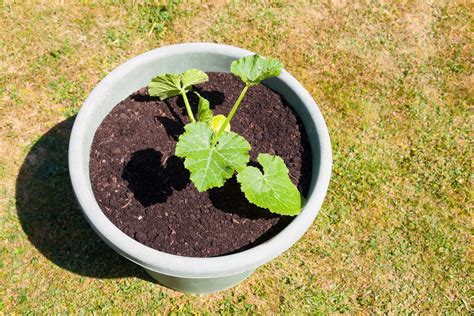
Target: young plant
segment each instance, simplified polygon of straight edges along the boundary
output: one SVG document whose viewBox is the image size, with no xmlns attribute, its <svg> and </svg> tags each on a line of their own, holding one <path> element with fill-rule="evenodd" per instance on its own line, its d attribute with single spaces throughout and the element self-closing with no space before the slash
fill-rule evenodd
<svg viewBox="0 0 474 316">
<path fill-rule="evenodd" d="M 276 155 L 260 154 L 257 159 L 263 170 L 263 174 L 258 168 L 248 166 L 250 145 L 243 137 L 230 130 L 230 122 L 237 111 L 247 91 L 251 87 L 259 84 L 263 80 L 281 74 L 282 64 L 274 59 L 265 59 L 258 55 L 253 55 L 236 60 L 231 65 L 231 72 L 244 82 L 245 86 L 227 117 L 220 115 L 214 117 L 209 105 L 209 101 L 197 94 L 199 98 L 198 109 L 198 121 L 195 120 L 185 94 L 190 88 L 192 84 L 200 83 L 208 80 L 207 75 L 199 70 L 193 69 L 187 71 L 182 74 L 167 74 L 155 77 L 149 87 L 149 94 L 159 96 L 162 100 L 179 94 L 183 96 L 191 123 L 185 125 L 185 131 L 179 138 L 175 152 L 176 156 L 184 158 L 184 165 L 190 172 L 192 181 L 200 192 L 224 185 L 225 181 L 237 173 L 237 179 L 246 198 L 252 203 L 258 206 L 282 215 L 297 215 L 301 211 L 302 203 L 302 196 L 289 177 L 287 168 L 282 158 Z M 191 71 L 193 80 L 189 80 L 185 74 Z"/>
</svg>

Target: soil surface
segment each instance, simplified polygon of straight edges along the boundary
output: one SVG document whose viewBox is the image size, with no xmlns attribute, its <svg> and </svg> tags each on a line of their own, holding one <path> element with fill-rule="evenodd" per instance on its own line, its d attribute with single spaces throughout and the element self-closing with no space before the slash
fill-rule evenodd
<svg viewBox="0 0 474 316">
<path fill-rule="evenodd" d="M 108 115 L 97 130 L 93 141 L 90 159 L 90 177 L 94 194 L 105 215 L 122 231 L 139 242 L 158 250 L 182 256 L 203 257 L 217 256 L 241 251 L 266 241 L 284 228 L 293 218 L 276 215 L 247 202 L 234 176 L 222 187 L 199 193 L 189 179 L 189 172 L 184 168 L 182 159 L 174 156 L 175 146 L 184 125 L 189 122 L 182 98 L 178 96 L 162 101 L 149 95 L 144 87 L 118 104 Z M 283 158 L 289 169 L 290 177 L 305 196 L 309 187 L 311 176 L 311 154 L 308 139 L 301 122 L 282 97 L 262 84 L 249 89 L 231 123 L 231 129 L 246 138 L 251 145 L 251 160 L 255 161 L 259 153 L 277 154 Z M 214 113 L 227 115 L 244 86 L 241 80 L 229 73 L 209 73 L 209 82 L 195 86 L 195 90 L 210 101 Z M 191 92 L 188 97 L 194 110 L 197 106 L 197 97 Z"/>
</svg>

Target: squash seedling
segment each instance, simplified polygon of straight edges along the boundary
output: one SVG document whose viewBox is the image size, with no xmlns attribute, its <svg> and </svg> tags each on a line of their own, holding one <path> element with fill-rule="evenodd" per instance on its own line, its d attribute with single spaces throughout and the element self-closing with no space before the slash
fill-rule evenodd
<svg viewBox="0 0 474 316">
<path fill-rule="evenodd" d="M 256 159 L 263 169 L 263 173 L 256 167 L 248 166 L 250 145 L 246 139 L 230 130 L 230 122 L 237 111 L 246 93 L 250 87 L 260 84 L 261 80 L 280 75 L 282 68 L 281 63 L 274 59 L 254 55 L 241 58 L 232 62 L 230 70 L 244 82 L 245 86 L 227 117 L 222 115 L 213 116 L 208 100 L 198 94 L 199 100 L 197 114 L 198 122 L 194 117 L 186 95 L 193 85 L 207 81 L 209 77 L 203 72 L 196 69 L 190 69 L 181 74 L 164 74 L 153 78 L 148 91 L 151 96 L 158 96 L 162 100 L 180 94 L 183 98 L 190 121 L 184 128 L 184 132 L 179 138 L 175 152 L 176 156 L 184 158 L 184 165 L 191 173 L 190 179 L 198 190 L 202 192 L 215 187 L 220 187 L 236 173 L 241 189 L 248 201 L 258 206 L 282 215 L 296 215 L 300 213 L 302 205 L 302 196 L 289 177 L 287 168 L 282 158 L 276 155 L 261 153 Z"/>
</svg>

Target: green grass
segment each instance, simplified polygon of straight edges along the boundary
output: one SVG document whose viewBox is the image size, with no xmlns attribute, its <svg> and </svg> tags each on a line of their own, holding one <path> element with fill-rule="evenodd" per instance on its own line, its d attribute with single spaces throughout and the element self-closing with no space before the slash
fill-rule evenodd
<svg viewBox="0 0 474 316">
<path fill-rule="evenodd" d="M 280 314 L 384 313 L 467 314 L 472 310 L 472 228 L 472 126 L 469 109 L 473 106 L 472 61 L 472 11 L 468 3 L 460 1 L 428 4 L 412 1 L 392 3 L 373 1 L 369 5 L 340 1 L 306 4 L 289 1 L 258 2 L 254 1 L 162 2 L 142 1 L 68 5 L 52 4 L 25 5 L 20 2 L 5 1 L 1 3 L 0 42 L 0 313 L 117 312 L 179 314 Z M 67 172 L 67 143 L 74 117 L 88 93 L 109 71 L 129 58 L 161 45 L 192 41 L 207 41 L 235 45 L 281 60 L 285 66 L 308 90 L 319 104 L 330 130 L 334 159 L 333 175 L 326 200 L 317 219 L 302 239 L 283 255 L 257 270 L 248 280 L 232 289 L 208 296 L 184 295 L 154 284 L 140 268 L 117 255 L 92 232 L 75 203 Z"/>
</svg>

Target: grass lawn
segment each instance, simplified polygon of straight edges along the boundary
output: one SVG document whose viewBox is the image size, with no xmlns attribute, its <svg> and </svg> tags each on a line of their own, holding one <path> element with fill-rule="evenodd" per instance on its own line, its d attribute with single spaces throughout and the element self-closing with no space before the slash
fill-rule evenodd
<svg viewBox="0 0 474 316">
<path fill-rule="evenodd" d="M 473 276 L 472 217 L 472 125 L 473 87 L 472 4 L 466 1 L 370 1 L 370 5 L 348 1 L 316 1 L 312 3 L 288 1 L 185 1 L 157 6 L 141 3 L 64 4 L 60 1 L 40 1 L 44 4 L 5 0 L 1 2 L 0 30 L 0 313 L 107 312 L 200 314 L 231 313 L 281 314 L 374 313 L 432 313 L 467 314 L 472 311 Z M 232 289 L 207 296 L 181 294 L 157 285 L 137 266 L 116 254 L 93 233 L 75 203 L 69 182 L 66 157 L 69 135 L 74 117 L 88 93 L 112 69 L 133 56 L 163 45 L 192 41 L 206 41 L 235 45 L 281 60 L 285 66 L 312 94 L 327 121 L 333 146 L 334 166 L 329 192 L 319 216 L 303 238 L 288 251 L 270 263 L 260 268 L 246 281 Z"/>
</svg>

